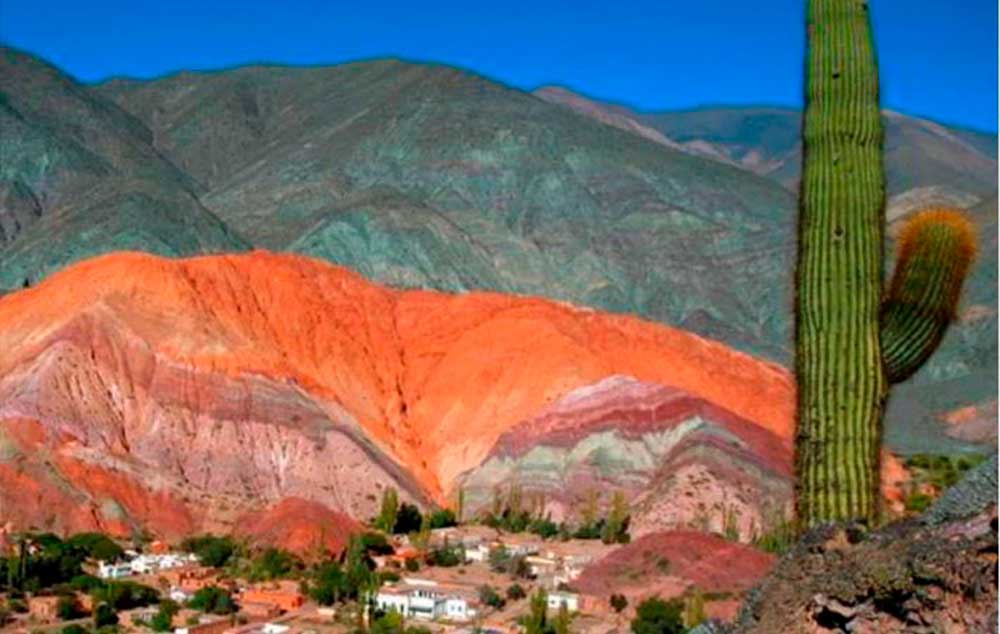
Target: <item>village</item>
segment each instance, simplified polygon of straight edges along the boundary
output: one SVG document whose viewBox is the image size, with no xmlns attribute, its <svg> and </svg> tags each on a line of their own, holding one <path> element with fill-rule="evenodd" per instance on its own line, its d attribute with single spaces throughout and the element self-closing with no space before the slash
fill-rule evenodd
<svg viewBox="0 0 1000 634">
<path fill-rule="evenodd" d="M 6 592 L 0 594 L 0 619 L 4 631 L 61 634 L 172 632 L 176 634 L 306 634 L 371 632 L 377 634 L 519 634 L 567 634 L 572 632 L 609 632 L 609 626 L 628 628 L 625 600 L 578 593 L 572 586 L 585 567 L 627 541 L 627 520 L 608 531 L 608 522 L 557 538 L 550 522 L 538 534 L 525 530 L 529 523 L 523 517 L 516 533 L 504 529 L 510 522 L 458 524 L 449 511 L 434 513 L 434 525 L 409 504 L 387 511 L 385 500 L 382 514 L 366 532 L 353 536 L 344 551 L 335 557 L 308 565 L 291 553 L 270 547 L 252 554 L 230 538 L 205 535 L 176 545 L 154 540 L 142 546 L 124 548 L 100 534 L 85 534 L 62 541 L 46 534 L 17 544 L 9 535 L 0 544 L 6 543 Z M 50 585 L 29 575 L 32 561 L 41 570 L 46 558 L 67 558 L 69 552 L 79 559 L 79 573 Z"/>
</svg>

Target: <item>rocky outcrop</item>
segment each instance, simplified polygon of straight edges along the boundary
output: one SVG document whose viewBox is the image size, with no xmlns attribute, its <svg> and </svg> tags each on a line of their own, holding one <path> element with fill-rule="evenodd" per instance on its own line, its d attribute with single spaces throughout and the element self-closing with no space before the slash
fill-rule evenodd
<svg viewBox="0 0 1000 634">
<path fill-rule="evenodd" d="M 878 634 L 947 632 L 956 634 L 996 632 L 997 615 L 997 462 L 995 456 L 968 473 L 964 480 L 950 489 L 923 516 L 868 533 L 858 526 L 824 526 L 809 534 L 784 557 L 754 592 L 731 628 L 712 628 L 717 631 L 768 634 L 778 632 L 819 634 L 850 632 Z"/>
<path fill-rule="evenodd" d="M 608 504 L 614 491 L 622 492 L 631 506 L 631 532 L 633 536 L 670 528 L 688 527 L 719 532 L 732 531 L 747 540 L 773 522 L 782 520 L 790 508 L 792 497 L 790 435 L 778 435 L 705 400 L 677 389 L 618 375 L 572 391 L 500 436 L 485 462 L 459 479 L 465 493 L 466 508 L 474 513 L 489 506 L 496 491 L 504 492 L 517 485 L 528 500 L 543 496 L 546 510 L 555 520 L 572 519 L 588 502 L 588 496 L 597 493 L 600 505 Z"/>
<path fill-rule="evenodd" d="M 618 374 L 669 387 L 726 410 L 777 438 L 790 436 L 793 401 L 791 378 L 784 370 L 699 337 L 629 317 L 610 315 L 539 299 L 491 294 L 452 295 L 381 288 L 346 270 L 304 257 L 259 253 L 171 260 L 131 252 L 103 257 L 73 266 L 35 287 L 0 298 L 0 477 L 13 485 L 0 488 L 2 511 L 20 522 L 48 528 L 98 526 L 122 533 L 142 527 L 173 534 L 196 530 L 231 530 L 239 518 L 289 497 L 301 498 L 360 518 L 374 515 L 381 489 L 392 485 L 418 504 L 447 500 L 458 475 L 480 465 L 503 434 L 570 392 Z M 54 505 L 75 511 L 53 514 Z"/>
</svg>

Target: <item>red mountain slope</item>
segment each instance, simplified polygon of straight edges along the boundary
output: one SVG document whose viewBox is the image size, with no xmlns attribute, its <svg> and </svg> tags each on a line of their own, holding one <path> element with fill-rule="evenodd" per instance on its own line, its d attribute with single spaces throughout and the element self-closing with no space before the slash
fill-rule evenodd
<svg viewBox="0 0 1000 634">
<path fill-rule="evenodd" d="M 86 261 L 53 276 L 41 285 L 0 298 L 0 509 L 21 523 L 55 527 L 100 527 L 123 531 L 142 524 L 165 534 L 231 528 L 237 518 L 287 497 L 302 498 L 364 518 L 374 512 L 381 486 L 395 485 L 408 500 L 444 500 L 459 475 L 483 463 L 501 435 L 571 391 L 619 374 L 681 390 L 787 439 L 791 436 L 794 396 L 788 372 L 695 336 L 627 316 L 611 315 L 540 299 L 485 293 L 459 295 L 383 289 L 344 269 L 304 257 L 259 253 L 174 260 L 125 252 Z"/>
</svg>

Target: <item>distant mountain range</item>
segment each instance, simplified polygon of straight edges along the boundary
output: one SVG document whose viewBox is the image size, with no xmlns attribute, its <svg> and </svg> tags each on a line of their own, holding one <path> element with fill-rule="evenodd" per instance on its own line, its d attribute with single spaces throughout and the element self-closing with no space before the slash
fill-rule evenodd
<svg viewBox="0 0 1000 634">
<path fill-rule="evenodd" d="M 0 287 L 17 290 L 77 260 L 108 251 L 131 249 L 172 256 L 263 248 L 311 255 L 353 268 L 371 279 L 398 287 L 461 291 L 481 289 L 542 296 L 660 321 L 785 364 L 789 364 L 800 114 L 779 108 L 722 108 L 659 114 L 638 113 L 554 88 L 528 94 L 457 69 L 387 60 L 320 68 L 253 66 L 212 73 L 181 73 L 150 81 L 121 79 L 85 86 L 28 54 L 5 47 L 0 56 L 0 150 Z M 890 445 L 900 451 L 959 449 L 970 445 L 950 438 L 938 419 L 958 407 L 988 407 L 996 391 L 996 136 L 950 128 L 887 111 L 886 157 L 892 223 L 925 202 L 948 202 L 974 208 L 984 247 L 963 307 L 963 317 L 927 368 L 893 395 L 888 430 Z"/>
</svg>

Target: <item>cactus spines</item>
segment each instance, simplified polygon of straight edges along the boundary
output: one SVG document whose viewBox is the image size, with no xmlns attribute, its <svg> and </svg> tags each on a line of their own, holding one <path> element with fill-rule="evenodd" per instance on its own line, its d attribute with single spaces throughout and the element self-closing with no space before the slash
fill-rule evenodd
<svg viewBox="0 0 1000 634">
<path fill-rule="evenodd" d="M 954 209 L 931 209 L 916 215 L 906 225 L 900 238 L 900 254 L 893 279 L 883 301 L 881 297 L 884 219 L 884 181 L 877 69 L 866 2 L 857 0 L 809 0 L 806 110 L 803 131 L 803 175 L 800 196 L 799 252 L 796 273 L 796 365 L 798 385 L 798 416 L 796 442 L 797 508 L 800 528 L 832 520 L 877 521 L 879 510 L 880 443 L 883 410 L 889 384 L 909 377 L 932 354 L 954 314 L 963 282 L 975 252 L 975 236 L 970 223 Z"/>
<path fill-rule="evenodd" d="M 887 386 L 879 348 L 879 309 L 882 281 L 884 177 L 882 162 L 882 129 L 879 106 L 877 68 L 865 3 L 854 0 L 809 0 L 806 110 L 803 131 L 803 175 L 801 187 L 796 305 L 796 359 L 798 386 L 798 422 L 796 443 L 797 503 L 800 524 L 804 527 L 826 520 L 876 519 L 882 409 Z"/>
<path fill-rule="evenodd" d="M 974 226 L 959 210 L 948 208 L 929 208 L 915 215 L 906 222 L 899 238 L 898 259 L 889 289 L 883 301 L 881 319 L 881 344 L 885 370 L 889 382 L 894 383 L 908 379 L 924 362 L 938 345 L 955 314 L 964 280 L 976 253 L 976 238 Z"/>
</svg>

